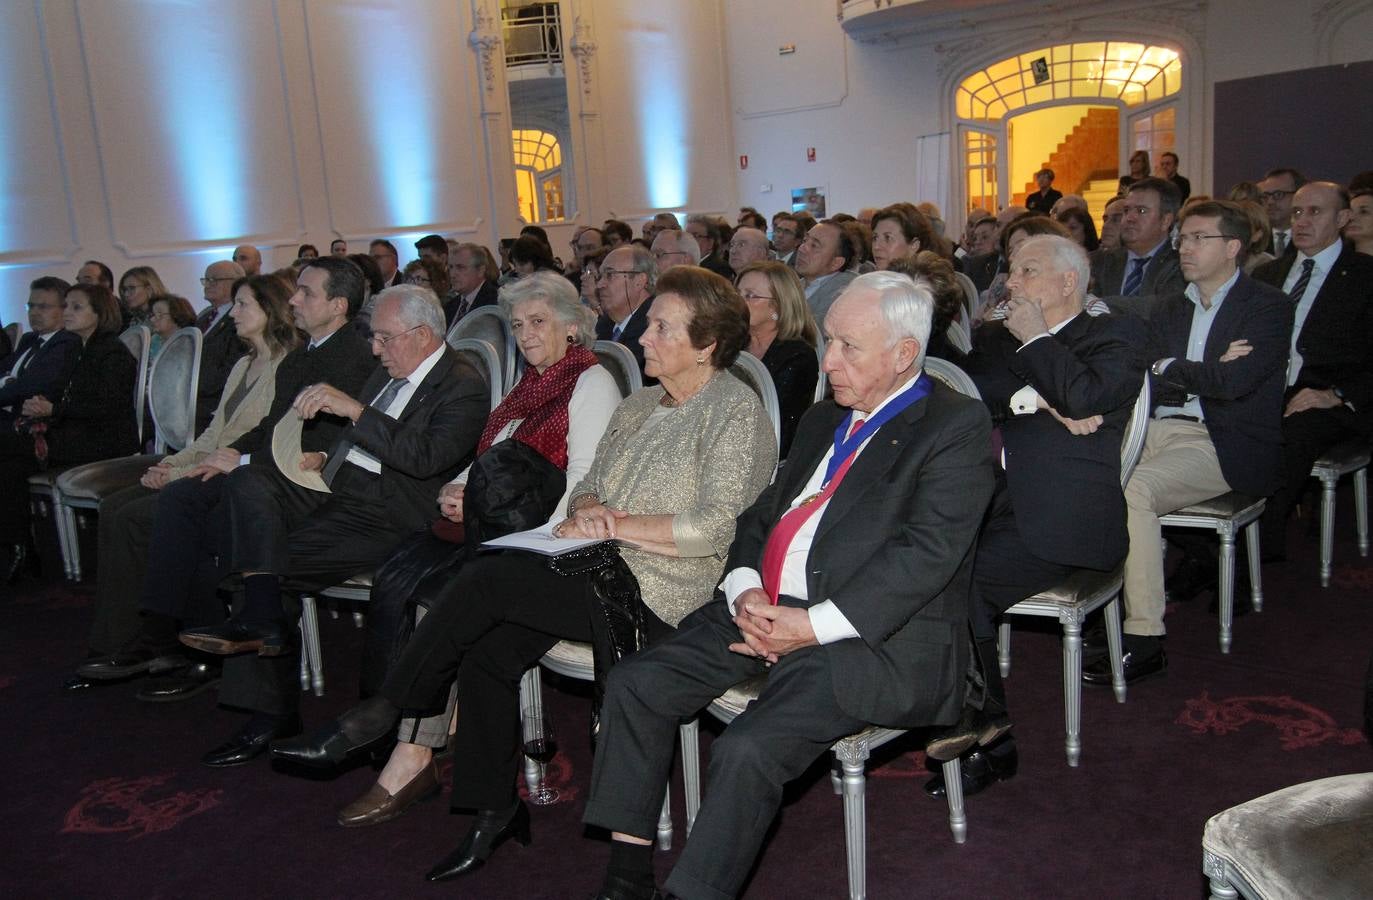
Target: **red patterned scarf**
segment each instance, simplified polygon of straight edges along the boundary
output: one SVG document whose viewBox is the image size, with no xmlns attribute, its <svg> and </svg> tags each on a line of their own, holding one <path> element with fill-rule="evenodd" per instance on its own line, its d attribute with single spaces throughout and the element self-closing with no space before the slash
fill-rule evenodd
<svg viewBox="0 0 1373 900">
<path fill-rule="evenodd" d="M 485 452 L 508 423 L 515 420 L 523 420 L 514 433 L 513 438 L 527 444 L 559 468 L 565 470 L 568 463 L 567 435 L 569 426 L 568 404 L 578 379 L 583 372 L 599 363 L 595 354 L 581 345 L 571 345 L 561 360 L 550 366 L 541 375 L 532 367 L 527 367 L 521 379 L 489 416 L 478 445 L 477 454 Z"/>
</svg>

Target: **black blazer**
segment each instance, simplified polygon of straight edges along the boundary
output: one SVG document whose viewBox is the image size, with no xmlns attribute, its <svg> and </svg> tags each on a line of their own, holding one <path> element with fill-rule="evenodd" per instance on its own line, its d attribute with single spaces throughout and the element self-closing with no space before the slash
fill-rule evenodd
<svg viewBox="0 0 1373 900">
<path fill-rule="evenodd" d="M 634 356 L 642 374 L 644 367 L 644 355 L 639 339 L 647 328 L 647 314 L 654 298 L 650 296 L 644 300 L 628 320 L 618 339 L 618 343 L 624 345 Z M 596 335 L 598 340 L 611 340 L 615 323 L 603 313 L 597 320 Z M 658 380 L 644 376 L 645 386 L 655 384 Z"/>
<path fill-rule="evenodd" d="M 1062 193 L 1050 187 L 1047 192 L 1035 191 L 1027 196 L 1025 205 L 1028 210 L 1041 212 L 1045 214 L 1049 214 L 1054 204 L 1063 197 Z"/>
<path fill-rule="evenodd" d="M 38 333 L 28 332 L 21 337 L 17 348 L 0 363 L 0 372 L 10 374 L 22 355 L 37 345 L 32 357 L 26 362 L 23 373 L 16 379 L 0 387 L 0 407 L 14 406 L 13 415 L 18 416 L 23 400 L 40 394 L 54 400 L 65 383 L 81 346 L 80 338 L 72 332 L 58 330 L 45 342 L 40 343 Z"/>
<path fill-rule="evenodd" d="M 761 360 L 771 376 L 778 395 L 781 430 L 779 459 L 785 459 L 801 416 L 813 403 L 819 372 L 818 357 L 814 348 L 802 340 L 773 340 Z"/>
<path fill-rule="evenodd" d="M 1304 360 L 1293 390 L 1309 387 L 1319 389 L 1337 388 L 1354 408 L 1362 429 L 1367 432 L 1373 428 L 1373 330 L 1373 257 L 1358 253 L 1346 244 L 1317 295 L 1297 339 L 1297 348 Z M 1274 286 L 1280 289 L 1296 260 L 1293 253 L 1261 266 L 1253 274 L 1254 279 Z"/>
<path fill-rule="evenodd" d="M 463 314 L 482 306 L 493 305 L 498 301 L 498 286 L 493 282 L 488 280 L 483 282 L 471 306 Z M 454 295 L 444 306 L 446 325 L 450 328 L 458 318 L 458 312 L 462 302 L 461 295 Z"/>
<path fill-rule="evenodd" d="M 239 339 L 233 320 L 226 314 L 204 335 L 197 391 L 195 434 L 199 434 L 209 423 L 217 407 L 230 371 L 241 356 L 247 352 L 247 345 Z M 202 312 L 203 317 L 209 310 Z"/>
<path fill-rule="evenodd" d="M 351 321 L 339 329 L 313 352 L 304 344 L 286 356 L 277 368 L 273 403 L 270 412 L 255 426 L 229 446 L 241 454 L 253 454 L 253 464 L 273 465 L 270 453 L 272 434 L 276 424 L 289 410 L 298 393 L 307 385 L 324 382 L 356 398 L 377 365 L 368 340 Z M 301 440 L 302 452 L 329 451 L 349 421 L 338 416 L 320 415 L 304 423 Z"/>
<path fill-rule="evenodd" d="M 1020 535 L 1034 556 L 1062 565 L 1108 571 L 1123 559 L 1128 547 L 1125 504 L 1120 481 L 1120 452 L 1128 422 L 1145 373 L 1137 351 L 1145 342 L 1145 322 L 1130 316 L 1090 316 L 1082 312 L 1057 333 L 1022 346 L 1001 321 L 984 323 L 974 334 L 974 351 L 966 359 L 964 369 L 974 380 L 994 420 L 1000 425 L 1005 455 L 1006 482 Z M 1009 412 L 1010 397 L 1028 383 L 1062 416 L 1077 419 L 1102 414 L 1105 423 L 1092 435 L 1074 436 L 1047 411 L 1017 416 Z"/>
<path fill-rule="evenodd" d="M 967 660 L 967 602 L 975 537 L 993 488 L 989 419 L 979 404 L 937 383 L 931 394 L 885 423 L 859 455 L 822 514 L 808 560 L 808 590 L 811 602 L 833 601 L 860 636 L 815 648 L 827 661 L 834 698 L 845 711 L 865 721 L 899 728 L 955 721 L 963 704 Z M 849 411 L 828 400 L 815 405 L 800 421 L 788 463 L 771 486 L 740 516 L 725 570 L 743 567 L 759 569 L 768 533 L 808 482 L 832 442 L 834 430 Z"/>
<path fill-rule="evenodd" d="M 398 525 L 411 529 L 421 527 L 435 517 L 435 500 L 441 488 L 471 460 L 489 411 L 490 393 L 482 376 L 448 347 L 412 396 L 397 420 L 367 405 L 355 424 L 345 428 L 330 451 L 331 458 L 354 444 L 381 461 L 382 493 L 388 500 L 385 515 Z M 350 394 L 365 405 L 375 398 L 390 381 L 390 375 L 379 365 L 363 386 Z"/>
<path fill-rule="evenodd" d="M 962 270 L 972 281 L 979 292 L 986 291 L 1003 267 L 1003 259 L 999 251 L 994 251 L 990 253 L 966 256 L 962 261 L 963 266 Z"/>
<path fill-rule="evenodd" d="M 1166 241 L 1155 257 L 1146 265 L 1142 283 L 1137 294 L 1126 297 L 1119 294 L 1128 269 L 1128 251 L 1123 247 L 1112 250 L 1100 249 L 1091 255 L 1091 290 L 1106 302 L 1113 312 L 1126 312 L 1148 318 L 1161 297 L 1183 292 L 1186 287 L 1177 252 Z"/>
<path fill-rule="evenodd" d="M 725 259 L 723 254 L 719 249 L 700 261 L 699 265 L 733 282 L 735 275 L 733 270 Z"/>
<path fill-rule="evenodd" d="M 1208 334 L 1203 362 L 1185 359 L 1195 304 L 1182 294 L 1163 298 L 1151 319 L 1149 340 L 1142 364 L 1148 366 L 1161 359 L 1174 358 L 1161 376 L 1151 376 L 1152 405 L 1181 406 L 1188 394 L 1199 396 L 1205 423 L 1215 448 L 1224 478 L 1232 489 L 1254 496 L 1269 496 L 1279 485 L 1281 478 L 1281 424 L 1286 368 L 1294 308 L 1281 291 L 1255 281 L 1241 272 L 1222 304 Z M 1249 355 L 1224 363 L 1218 361 L 1232 342 L 1244 338 L 1254 349 Z"/>
<path fill-rule="evenodd" d="M 69 378 L 60 398 L 56 400 L 47 435 L 50 462 L 67 465 L 107 459 L 132 454 L 138 450 L 139 442 L 136 425 L 133 394 L 138 376 L 138 362 L 114 333 L 97 333 L 75 351 Z"/>
</svg>

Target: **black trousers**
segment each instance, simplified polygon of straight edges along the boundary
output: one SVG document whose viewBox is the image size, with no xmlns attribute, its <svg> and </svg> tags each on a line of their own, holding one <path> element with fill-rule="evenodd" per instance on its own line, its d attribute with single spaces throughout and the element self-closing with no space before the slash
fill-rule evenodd
<svg viewBox="0 0 1373 900">
<path fill-rule="evenodd" d="M 1305 489 L 1314 463 L 1323 453 L 1344 440 L 1359 436 L 1367 437 L 1366 423 L 1348 408 L 1342 406 L 1329 409 L 1312 409 L 1284 418 L 1282 422 L 1283 454 L 1283 482 L 1268 501 L 1260 525 L 1260 542 L 1264 554 L 1284 555 L 1286 542 L 1286 522 Z"/>
<path fill-rule="evenodd" d="M 225 475 L 204 481 L 188 478 L 173 481 L 157 492 L 151 512 L 152 520 L 140 605 L 144 609 L 180 620 L 189 627 L 217 624 L 225 618 L 223 606 L 216 597 L 216 586 L 220 578 L 218 560 L 225 527 L 220 502 L 226 482 Z M 102 582 L 106 570 L 101 568 Z"/>
<path fill-rule="evenodd" d="M 771 668 L 763 691 L 711 746 L 706 793 L 692 833 L 665 887 L 670 893 L 689 898 L 731 898 L 737 896 L 753 864 L 767 830 L 781 804 L 784 784 L 799 776 L 838 739 L 861 729 L 866 724 L 843 710 L 834 695 L 828 653 L 816 646 L 787 655 Z M 727 647 L 741 638 L 725 603 L 710 602 L 683 621 L 676 634 L 624 661 L 611 672 L 602 717 L 601 734 L 584 822 L 647 839 L 653 837 L 673 756 L 678 725 L 737 682 L 765 671 L 761 661 L 733 653 Z"/>
<path fill-rule="evenodd" d="M 471 559 L 432 604 L 384 683 L 381 694 L 401 709 L 429 715 L 443 709 L 452 679 L 458 678 L 458 727 L 455 735 L 452 804 L 456 808 L 491 809 L 504 808 L 514 801 L 521 762 L 521 728 L 518 691 L 522 674 L 559 640 L 591 641 L 593 634 L 594 594 L 589 576 L 557 576 L 540 557 L 518 553 L 483 554 Z M 671 627 L 653 618 L 645 625 L 651 642 L 671 632 Z"/>
<path fill-rule="evenodd" d="M 0 431 L 0 544 L 26 544 L 30 538 L 30 512 L 28 478 L 39 471 L 39 465 L 35 457 L 33 440 L 26 434 L 15 433 L 12 429 Z"/>
</svg>

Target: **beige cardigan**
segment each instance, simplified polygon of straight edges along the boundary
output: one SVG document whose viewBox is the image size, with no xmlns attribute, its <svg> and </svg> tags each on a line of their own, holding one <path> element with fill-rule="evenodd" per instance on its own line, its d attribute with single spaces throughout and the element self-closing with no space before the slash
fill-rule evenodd
<svg viewBox="0 0 1373 900">
<path fill-rule="evenodd" d="M 270 361 L 260 376 L 230 416 L 225 416 L 225 403 L 246 377 L 251 358 L 246 355 L 240 358 L 231 369 L 218 405 L 210 423 L 200 435 L 187 447 L 163 459 L 162 464 L 173 466 L 170 479 L 182 477 L 215 450 L 229 445 L 255 426 L 270 411 L 275 395 L 275 379 L 278 366 L 287 354 L 283 353 Z"/>
<path fill-rule="evenodd" d="M 617 408 L 601 440 L 590 470 L 572 493 L 572 499 L 592 492 L 607 506 L 641 515 L 674 514 L 674 536 L 680 552 L 702 554 L 677 558 L 625 548 L 621 554 L 639 582 L 644 603 L 665 622 L 674 626 L 711 598 L 734 535 L 735 521 L 769 482 L 775 469 L 777 449 L 772 427 L 755 392 L 732 375 L 719 371 L 696 396 L 643 429 L 665 392 L 661 386 L 645 387 L 624 400 Z"/>
</svg>

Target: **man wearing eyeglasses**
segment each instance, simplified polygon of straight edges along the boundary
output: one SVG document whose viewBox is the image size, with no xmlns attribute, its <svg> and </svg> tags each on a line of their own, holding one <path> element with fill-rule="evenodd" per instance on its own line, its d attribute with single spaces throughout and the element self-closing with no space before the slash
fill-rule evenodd
<svg viewBox="0 0 1373 900">
<path fill-rule="evenodd" d="M 1180 205 L 1180 193 L 1173 183 L 1164 179 L 1149 177 L 1131 183 L 1127 194 L 1120 229 L 1121 248 L 1094 254 L 1092 269 L 1093 292 L 1103 299 L 1114 312 L 1128 312 L 1148 319 L 1160 298 L 1182 292 L 1186 286 L 1178 261 L 1178 255 L 1171 245 L 1170 238 Z"/>
<path fill-rule="evenodd" d="M 1373 260 L 1342 241 L 1341 230 L 1351 217 L 1349 193 L 1344 187 L 1330 182 L 1308 182 L 1294 192 L 1291 211 L 1293 252 L 1255 269 L 1254 278 L 1282 289 L 1295 309 L 1288 359 L 1286 401 L 1283 415 L 1284 469 L 1281 486 L 1269 499 L 1261 525 L 1263 559 L 1275 561 L 1285 558 L 1285 522 L 1305 487 L 1314 461 L 1335 444 L 1355 437 L 1367 441 L 1373 434 L 1373 291 Z"/>
<path fill-rule="evenodd" d="M 1185 291 L 1161 298 L 1151 317 L 1145 361 L 1150 367 L 1153 412 L 1141 458 L 1125 488 L 1129 548 L 1124 567 L 1124 667 L 1127 684 L 1164 670 L 1164 553 L 1159 516 L 1234 491 L 1259 498 L 1271 492 L 1279 480 L 1281 449 L 1280 422 L 1288 339 L 1293 308 L 1281 291 L 1247 277 L 1241 269 L 1250 232 L 1246 214 L 1239 205 L 1226 201 L 1205 201 L 1189 207 L 1174 241 L 1187 285 Z M 1207 550 L 1188 558 L 1190 595 L 1216 579 L 1217 563 Z M 1083 679 L 1090 684 L 1111 685 L 1110 661 L 1101 657 L 1084 668 Z M 1088 646 L 1096 654 L 1106 651 L 1100 638 Z"/>
<path fill-rule="evenodd" d="M 800 220 L 790 213 L 783 212 L 774 216 L 772 242 L 777 258 L 795 269 L 797 261 L 797 252 L 805 235 L 805 231 Z"/>
<path fill-rule="evenodd" d="M 195 433 L 199 434 L 209 423 L 218 404 L 230 371 L 239 358 L 246 352 L 246 345 L 238 338 L 235 326 L 228 314 L 232 306 L 232 286 L 235 281 L 246 276 L 244 270 L 238 263 L 226 259 L 210 263 L 201 279 L 204 298 L 208 305 L 197 317 L 196 325 L 204 334 L 197 392 Z"/>
<path fill-rule="evenodd" d="M 80 347 L 80 339 L 73 333 L 63 330 L 63 296 L 70 285 L 60 278 L 45 276 L 32 281 L 27 307 L 30 330 L 21 337 L 17 346 L 0 363 L 0 428 L 10 428 L 24 400 L 37 395 L 58 396 L 66 379 L 68 369 Z"/>
<path fill-rule="evenodd" d="M 389 240 L 381 239 L 375 239 L 369 243 L 369 254 L 377 264 L 382 274 L 383 283 L 387 288 L 404 283 L 404 279 L 398 265 L 398 253 L 394 245 Z"/>
<path fill-rule="evenodd" d="M 492 264 L 488 269 L 488 255 L 481 246 L 473 243 L 460 243 L 449 254 L 448 270 L 451 294 L 444 304 L 446 320 L 450 327 L 477 307 L 495 304 L 498 298 L 498 288 L 494 276 L 498 275 Z"/>
<path fill-rule="evenodd" d="M 1296 191 L 1308 181 L 1298 170 L 1291 168 L 1277 168 L 1269 171 L 1258 184 L 1271 228 L 1270 243 L 1266 250 L 1278 258 L 1294 252 L 1291 233 L 1293 200 Z"/>
<path fill-rule="evenodd" d="M 659 271 L 654 255 L 635 243 L 611 250 L 604 259 L 599 270 L 597 293 L 602 312 L 596 324 L 597 340 L 611 340 L 623 344 L 634 356 L 642 373 L 644 362 L 643 350 L 639 341 L 647 326 L 647 315 Z M 653 379 L 645 378 L 645 384 L 656 383 Z"/>
</svg>

